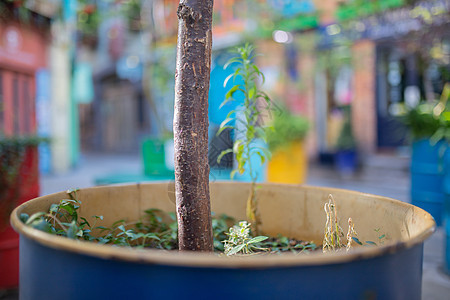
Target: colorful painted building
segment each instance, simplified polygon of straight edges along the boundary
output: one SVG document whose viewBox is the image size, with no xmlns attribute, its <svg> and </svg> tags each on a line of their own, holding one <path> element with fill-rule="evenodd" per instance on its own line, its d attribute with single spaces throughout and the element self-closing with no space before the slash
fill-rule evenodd
<svg viewBox="0 0 450 300">
<path fill-rule="evenodd" d="M 19 135 L 31 135 L 36 134 L 36 120 L 35 113 L 36 107 L 35 103 L 36 95 L 36 75 L 37 71 L 48 66 L 47 53 L 47 46 L 49 42 L 49 21 L 45 20 L 39 21 L 38 18 L 44 18 L 36 16 L 26 24 L 14 18 L 0 19 L 0 104 L 2 108 L 0 111 L 0 132 L 3 132 L 6 136 Z"/>
<path fill-rule="evenodd" d="M 301 1 L 279 0 L 266 3 L 288 8 L 309 2 L 313 10 L 293 13 L 288 9 L 284 17 L 272 17 L 270 25 L 265 29 L 272 37 L 259 42 L 259 49 L 268 57 L 260 59 L 268 69 L 272 69 L 276 79 L 273 92 L 274 97 L 282 100 L 293 110 L 309 117 L 314 125 L 308 139 L 308 145 L 310 156 L 326 160 L 340 148 L 341 129 L 346 119 L 345 107 L 351 107 L 350 117 L 355 146 L 362 161 L 376 154 L 403 154 L 409 141 L 406 129 L 399 119 L 405 109 L 418 101 L 429 100 L 439 94 L 448 76 L 450 51 L 449 20 L 450 5 L 448 1 Z M 315 17 L 316 23 L 308 22 Z"/>
</svg>

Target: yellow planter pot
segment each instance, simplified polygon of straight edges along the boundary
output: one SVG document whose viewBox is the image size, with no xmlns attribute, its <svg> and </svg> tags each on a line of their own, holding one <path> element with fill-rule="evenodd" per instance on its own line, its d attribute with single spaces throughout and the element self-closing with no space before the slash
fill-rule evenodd
<svg viewBox="0 0 450 300">
<path fill-rule="evenodd" d="M 268 164 L 268 182 L 277 183 L 283 183 L 300 184 L 305 182 L 308 164 L 306 153 L 302 141 L 292 143 L 289 147 L 279 149 L 273 152 L 272 157 Z"/>
</svg>

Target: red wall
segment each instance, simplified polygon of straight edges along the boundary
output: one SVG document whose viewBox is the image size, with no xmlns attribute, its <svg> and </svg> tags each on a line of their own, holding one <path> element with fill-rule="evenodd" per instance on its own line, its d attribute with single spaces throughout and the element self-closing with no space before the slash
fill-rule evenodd
<svg viewBox="0 0 450 300">
<path fill-rule="evenodd" d="M 35 107 L 35 74 L 38 69 L 47 66 L 47 39 L 45 34 L 31 25 L 24 25 L 13 21 L 5 22 L 0 22 L 0 132 L 9 135 L 19 135 L 34 134 L 36 130 Z M 0 211 L 0 271 L 0 289 L 17 287 L 19 276 L 19 237 L 8 224 L 7 220 L 2 216 L 9 215 L 9 211 Z M 38 153 L 36 146 L 27 149 L 20 171 L 19 187 L 11 187 L 11 193 L 14 194 L 14 188 L 20 188 L 20 193 L 16 202 L 12 206 L 20 204 L 39 195 Z"/>
<path fill-rule="evenodd" d="M 47 49 L 48 39 L 45 30 L 41 30 L 30 24 L 23 24 L 13 21 L 7 22 L 0 22 L 0 93 L 1 91 L 0 99 L 3 109 L 0 109 L 0 132 L 4 132 L 6 135 L 19 134 L 31 134 L 35 133 L 36 126 L 35 113 L 35 72 L 40 68 L 47 67 Z"/>
</svg>

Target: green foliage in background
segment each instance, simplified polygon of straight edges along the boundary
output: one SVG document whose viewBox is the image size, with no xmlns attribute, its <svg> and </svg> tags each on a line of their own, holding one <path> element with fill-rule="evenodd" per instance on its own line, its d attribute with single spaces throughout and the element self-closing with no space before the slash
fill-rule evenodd
<svg viewBox="0 0 450 300">
<path fill-rule="evenodd" d="M 415 140 L 423 138 L 429 138 L 438 130 L 440 126 L 439 121 L 433 114 L 433 109 L 437 102 L 425 102 L 418 105 L 409 111 L 403 118 L 404 122 L 408 127 L 410 131 L 412 136 Z"/>
<path fill-rule="evenodd" d="M 337 150 L 352 150 L 356 149 L 356 142 L 353 134 L 351 122 L 349 120 L 345 120 L 340 132 L 337 140 L 336 145 Z"/>
<path fill-rule="evenodd" d="M 299 116 L 294 115 L 284 108 L 283 110 L 274 113 L 274 117 L 271 124 L 267 130 L 267 142 L 269 146 L 270 151 L 273 152 L 278 149 L 284 148 L 289 146 L 292 142 L 301 141 L 305 138 L 309 128 L 309 122 L 305 117 Z"/>
<path fill-rule="evenodd" d="M 450 101 L 448 101 L 450 97 L 450 85 L 448 82 L 444 87 L 440 100 L 433 102 L 423 102 L 408 111 L 402 119 L 410 130 L 413 139 L 416 140 L 424 138 L 429 139 L 434 144 L 441 140 L 445 140 L 450 143 Z"/>
<path fill-rule="evenodd" d="M 0 214 L 0 224 L 7 220 L 10 213 L 16 204 L 17 199 L 20 194 L 20 173 L 25 154 L 27 147 L 36 146 L 43 142 L 47 142 L 50 140 L 34 136 L 19 136 L 5 137 L 0 132 Z"/>
<path fill-rule="evenodd" d="M 351 119 L 351 107 L 349 106 L 344 106 L 342 108 L 344 115 L 344 122 L 343 124 L 336 143 L 336 149 L 339 150 L 352 150 L 356 149 L 356 141 L 353 133 L 353 129 Z"/>
</svg>

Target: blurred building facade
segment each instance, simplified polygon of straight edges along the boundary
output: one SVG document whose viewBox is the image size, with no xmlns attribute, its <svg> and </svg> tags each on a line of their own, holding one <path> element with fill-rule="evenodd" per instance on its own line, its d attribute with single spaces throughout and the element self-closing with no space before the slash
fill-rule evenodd
<svg viewBox="0 0 450 300">
<path fill-rule="evenodd" d="M 298 114 L 306 115 L 313 125 L 307 141 L 310 157 L 324 159 L 338 150 L 341 129 L 346 118 L 344 110 L 350 108 L 352 129 L 357 149 L 362 158 L 378 153 L 400 153 L 408 142 L 406 130 L 398 118 L 405 107 L 418 101 L 435 97 L 440 91 L 448 73 L 449 37 L 449 0 L 430 1 L 382 0 L 373 1 L 253 0 L 246 1 L 218 0 L 214 2 L 213 55 L 210 96 L 210 125 L 217 127 L 226 114 L 218 108 L 224 97 L 223 81 L 226 76 L 222 67 L 232 47 L 250 41 L 256 44 L 262 56 L 257 59 L 267 79 L 264 87 L 274 99 Z M 176 36 L 178 23 L 175 15 L 179 0 L 163 0 L 143 1 L 133 0 L 126 13 L 103 19 L 93 40 L 84 34 L 78 37 L 77 63 L 87 62 L 91 65 L 94 82 L 94 97 L 88 101 L 79 101 L 81 128 L 81 146 L 87 150 L 118 151 L 134 151 L 144 136 L 170 136 L 172 125 Z M 96 1 L 96 10 L 92 10 L 88 0 L 86 6 L 80 6 L 89 16 L 96 12 L 120 9 L 103 1 Z"/>
<path fill-rule="evenodd" d="M 407 131 L 401 121 L 401 113 L 421 101 L 436 99 L 441 92 L 445 82 L 449 80 L 450 60 L 450 1 L 325 1 L 266 1 L 273 10 L 286 7 L 284 16 L 273 18 L 267 31 L 272 33 L 273 41 L 268 38 L 259 42 L 259 51 L 265 54 L 261 61 L 277 78 L 273 92 L 274 98 L 282 100 L 291 110 L 308 116 L 314 125 L 308 139 L 309 156 L 325 160 L 339 149 L 341 127 L 345 120 L 345 110 L 350 108 L 352 129 L 357 149 L 361 158 L 380 153 L 401 154 L 409 142 Z M 291 13 L 296 4 L 310 2 L 311 9 L 302 10 L 299 4 L 297 13 Z"/>
<path fill-rule="evenodd" d="M 356 146 L 362 157 L 382 152 L 398 153 L 408 142 L 406 131 L 398 117 L 405 108 L 421 100 L 435 98 L 449 74 L 449 0 L 423 1 L 391 0 L 364 1 L 264 0 L 216 0 L 214 4 L 213 45 L 213 60 L 210 91 L 210 113 L 211 137 L 227 113 L 218 109 L 226 91 L 222 84 L 227 75 L 223 68 L 231 48 L 249 41 L 255 44 L 259 53 L 258 64 L 266 77 L 265 88 L 273 100 L 310 119 L 313 126 L 306 141 L 311 158 L 325 159 L 336 151 L 341 128 L 345 119 L 344 108 L 350 107 L 352 128 Z M 78 162 L 80 151 L 137 152 L 142 139 L 148 136 L 170 137 L 172 126 L 178 0 L 139 0 L 121 1 L 85 0 L 45 1 L 28 1 L 34 8 L 47 7 L 47 12 L 35 14 L 38 26 L 22 26 L 16 17 L 4 17 L 1 24 L 0 63 L 1 92 L 4 109 L 0 113 L 0 125 L 5 132 L 37 130 L 39 134 L 52 136 L 51 156 L 52 170 L 57 172 L 66 170 Z M 21 117 L 12 117 L 20 110 L 24 111 Z M 50 16 L 59 15 L 50 24 Z M 16 97 L 18 105 L 11 105 Z"/>
<path fill-rule="evenodd" d="M 55 136 L 52 132 L 51 103 L 53 102 L 51 88 L 51 51 L 53 38 L 51 20 L 57 13 L 60 7 L 58 1 L 45 1 L 38 0 L 25 2 L 0 2 L 0 134 L 8 137 L 15 136 L 35 136 L 50 137 Z M 40 156 L 41 170 L 48 173 L 52 164 L 51 146 L 47 144 L 41 146 Z M 55 164 L 68 164 L 68 158 L 63 156 Z M 53 143 L 53 145 L 66 144 L 64 139 L 69 135 L 67 131 L 63 136 L 63 140 Z"/>
<path fill-rule="evenodd" d="M 178 22 L 176 13 L 179 0 L 133 1 L 124 6 L 105 1 L 87 2 L 80 5 L 78 11 L 86 15 L 86 21 L 100 19 L 99 24 L 90 24 L 99 28 L 91 35 L 87 29 L 78 33 L 75 67 L 84 64 L 91 65 L 94 85 L 94 97 L 87 101 L 78 101 L 80 112 L 81 148 L 88 151 L 133 152 L 139 149 L 139 145 L 145 137 L 166 137 L 171 135 L 172 127 L 174 92 L 174 78 Z M 248 4 L 244 1 L 222 0 L 214 2 L 214 50 L 215 54 L 243 42 Z M 213 79 L 211 86 L 223 86 L 223 78 L 220 82 Z M 222 94 L 213 104 L 218 107 L 222 100 Z M 96 4 L 94 8 L 90 6 Z"/>
</svg>

